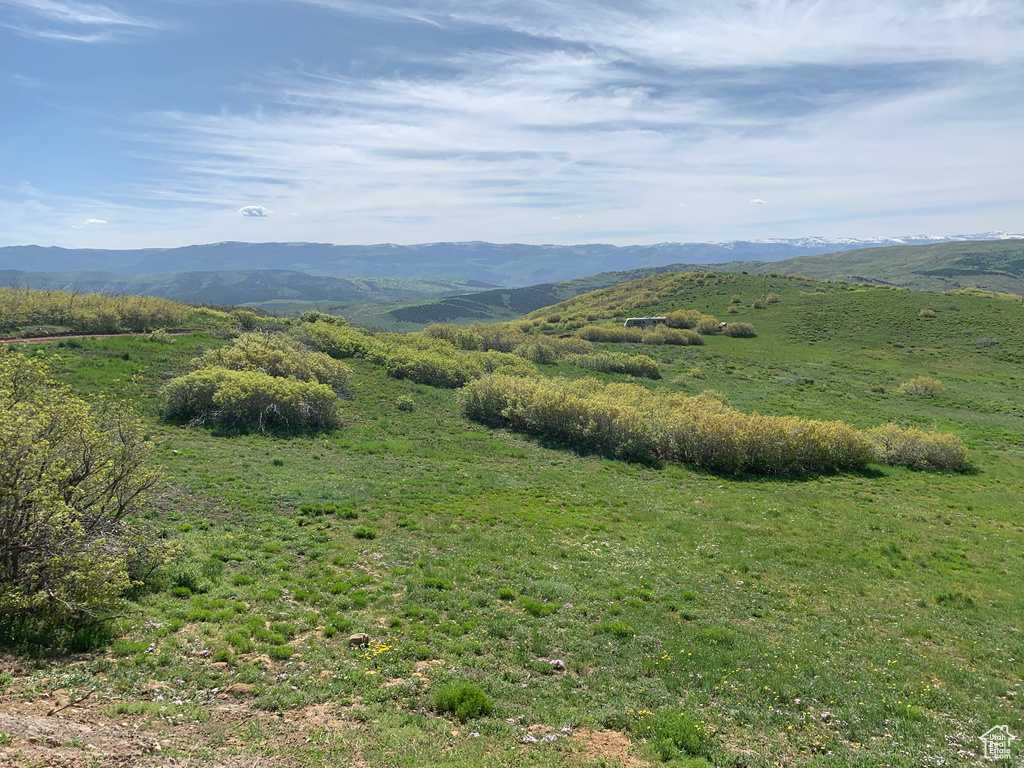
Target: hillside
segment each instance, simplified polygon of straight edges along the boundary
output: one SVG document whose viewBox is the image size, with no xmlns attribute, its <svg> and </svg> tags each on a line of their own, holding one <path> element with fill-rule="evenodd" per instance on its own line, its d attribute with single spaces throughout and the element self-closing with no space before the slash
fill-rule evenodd
<svg viewBox="0 0 1024 768">
<path fill-rule="evenodd" d="M 1024 240 L 1011 239 L 988 242 L 963 242 L 870 248 L 804 256 L 765 263 L 754 261 L 736 261 L 719 264 L 676 264 L 618 272 L 607 272 L 576 280 L 518 288 L 497 289 L 476 294 L 417 302 L 416 306 L 398 308 L 387 312 L 394 321 L 412 323 L 509 320 L 522 313 L 527 313 L 583 293 L 655 274 L 713 269 L 721 272 L 799 274 L 821 280 L 844 280 L 852 282 L 869 282 L 930 291 L 945 291 L 973 287 L 991 291 L 1024 294 Z"/>
<path fill-rule="evenodd" d="M 267 302 L 272 300 L 313 302 L 318 301 L 351 302 L 384 301 L 466 294 L 495 287 L 470 280 L 446 278 L 388 277 L 367 277 L 361 278 L 314 276 L 299 271 L 246 269 L 230 271 L 198 271 L 129 275 L 92 271 L 34 272 L 19 270 L 0 270 L 0 284 L 111 294 L 137 294 L 199 304 L 233 305 Z"/>
<path fill-rule="evenodd" d="M 994 291 L 1024 295 L 1024 241 L 1013 239 L 988 242 L 963 243 L 958 242 L 851 250 L 838 253 L 805 256 L 777 261 L 757 268 L 759 272 L 797 273 L 818 279 L 838 279 L 856 282 L 875 282 L 921 290 L 940 291 L 973 287 Z M 722 269 L 733 271 L 737 268 L 723 265 Z"/>
<path fill-rule="evenodd" d="M 0 764 L 205 765 L 580 766 L 731 768 L 985 765 L 977 738 L 999 722 L 1018 732 L 1015 698 L 1024 682 L 1024 530 L 1019 501 L 1024 491 L 1024 307 L 1018 301 L 795 278 L 701 272 L 656 274 L 559 302 L 507 326 L 433 330 L 431 335 L 379 336 L 327 323 L 306 337 L 347 341 L 330 347 L 351 371 L 339 430 L 264 434 L 163 420 L 159 388 L 230 341 L 199 332 L 163 345 L 126 337 L 39 345 L 35 354 L 78 394 L 122 398 L 141 412 L 165 481 L 144 520 L 176 549 L 176 560 L 132 595 L 131 614 L 115 622 L 113 643 L 65 657 L 15 648 L 0 656 Z M 535 421 L 494 427 L 467 414 L 461 390 L 415 382 L 422 362 L 450 336 L 476 361 L 505 359 L 476 349 L 485 334 L 527 334 L 537 381 L 643 401 L 637 390 L 776 417 L 825 437 L 838 432 L 800 420 L 839 420 L 859 431 L 890 424 L 946 432 L 964 442 L 971 467 L 956 473 L 873 461 L 865 468 L 778 475 L 710 471 L 676 459 L 627 461 L 621 453 L 536 435 L 538 425 L 573 430 L 569 397 L 540 399 Z M 754 326 L 750 339 L 704 333 L 699 344 L 593 342 L 594 353 L 656 360 L 658 379 L 584 370 L 575 356 L 545 359 L 540 343 L 577 345 L 587 328 L 620 328 L 623 317 L 691 310 Z M 900 385 L 918 377 L 938 378 L 945 389 L 935 396 L 908 395 Z M 602 427 L 643 429 L 645 420 L 626 408 Z M 355 633 L 367 633 L 367 645 L 349 646 Z"/>
</svg>

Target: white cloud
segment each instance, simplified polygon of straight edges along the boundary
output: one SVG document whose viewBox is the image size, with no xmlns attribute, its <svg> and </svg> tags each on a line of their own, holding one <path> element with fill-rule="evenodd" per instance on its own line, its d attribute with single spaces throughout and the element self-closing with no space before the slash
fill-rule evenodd
<svg viewBox="0 0 1024 768">
<path fill-rule="evenodd" d="M 249 218 L 269 219 L 257 229 L 275 237 L 353 242 L 458 240 L 635 242 L 817 234 L 859 236 L 927 231 L 1020 230 L 1024 86 L 1018 74 L 1024 57 L 1024 5 L 1014 0 L 787 0 L 647 0 L 629 6 L 614 0 L 502 0 L 316 0 L 317 5 L 387 20 L 430 21 L 430 56 L 414 45 L 375 49 L 383 65 L 368 76 L 324 68 L 255 74 L 245 87 L 252 111 L 152 112 L 139 120 L 134 154 L 162 169 L 118 197 L 123 209 L 108 207 L 112 195 L 70 206 L 45 199 L 53 210 L 102 210 L 118 221 L 117 234 L 143 246 L 163 237 L 215 240 L 252 235 Z M 240 192 L 295 214 L 275 216 L 261 205 L 244 206 L 237 217 L 224 217 L 222 204 Z M 503 32 L 500 45 L 457 47 L 486 35 L 445 35 L 469 25 Z M 0 5 L 51 10 L 84 8 L 82 3 L 0 0 Z M 117 23 L 68 23 L 64 32 L 104 35 Z M 751 200 L 757 211 L 736 204 L 757 188 L 771 196 Z M 169 229 L 167 221 L 189 221 L 188 228 Z"/>
<path fill-rule="evenodd" d="M 105 225 L 108 223 L 106 220 L 95 218 L 89 218 L 80 224 L 76 225 L 72 225 L 72 228 L 77 229 L 82 229 L 95 226 L 101 225 Z"/>
<path fill-rule="evenodd" d="M 238 211 L 239 215 L 244 217 L 261 218 L 269 217 L 273 212 L 263 206 L 251 205 L 242 207 Z"/>
<path fill-rule="evenodd" d="M 0 7 L 8 7 L 15 16 L 0 22 L 0 26 L 12 29 L 27 37 L 64 41 L 94 43 L 122 39 L 126 36 L 164 28 L 164 24 L 155 20 L 132 16 L 106 5 L 95 3 L 75 2 L 71 0 L 0 0 Z"/>
</svg>

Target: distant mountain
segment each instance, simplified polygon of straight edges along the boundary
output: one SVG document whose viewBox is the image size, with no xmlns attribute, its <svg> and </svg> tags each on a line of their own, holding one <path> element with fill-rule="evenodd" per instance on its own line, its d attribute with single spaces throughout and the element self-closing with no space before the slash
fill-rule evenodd
<svg viewBox="0 0 1024 768">
<path fill-rule="evenodd" d="M 475 295 L 443 298 L 414 306 L 395 309 L 388 313 L 395 321 L 422 324 L 442 322 L 509 320 L 591 291 L 665 272 L 706 271 L 799 274 L 821 280 L 829 279 L 879 283 L 915 289 L 940 291 L 972 287 L 1024 295 L 1024 238 L 992 241 L 952 242 L 905 246 L 877 247 L 801 257 L 773 262 L 737 261 L 719 264 L 680 264 L 596 274 L 589 277 L 519 288 L 505 288 L 479 292 Z"/>
<path fill-rule="evenodd" d="M 972 287 L 1024 295 L 1024 239 L 1006 239 L 988 242 L 949 242 L 926 245 L 902 246 L 849 250 L 837 253 L 804 256 L 756 266 L 756 272 L 797 273 L 817 279 L 839 279 L 857 282 L 872 282 L 924 290 L 941 291 Z M 728 271 L 740 271 L 723 266 Z M 746 269 L 750 265 L 735 265 Z"/>
<path fill-rule="evenodd" d="M 117 250 L 78 249 L 32 246 L 9 246 L 0 248 L 0 269 L 39 271 L 94 270 L 132 275 L 147 275 L 158 272 L 281 270 L 320 276 L 458 278 L 496 285 L 525 285 L 561 281 L 604 271 L 617 271 L 679 263 L 717 264 L 734 261 L 776 261 L 801 256 L 872 247 L 924 244 L 953 240 L 970 241 L 1024 236 L 999 233 L 973 235 L 854 239 L 805 238 L 695 243 L 663 243 L 652 245 L 618 246 L 603 244 L 559 245 L 497 244 L 482 242 L 458 242 L 411 245 L 337 245 L 313 243 L 253 243 L 227 242 L 168 249 Z"/>
<path fill-rule="evenodd" d="M 0 284 L 111 294 L 141 294 L 194 303 L 219 304 L 238 304 L 264 302 L 276 299 L 304 301 L 367 302 L 441 297 L 464 294 L 496 287 L 490 284 L 454 278 L 390 277 L 334 277 L 312 276 L 303 272 L 275 270 L 194 271 L 137 275 L 124 275 L 94 271 L 32 272 L 17 270 L 0 270 Z"/>
</svg>

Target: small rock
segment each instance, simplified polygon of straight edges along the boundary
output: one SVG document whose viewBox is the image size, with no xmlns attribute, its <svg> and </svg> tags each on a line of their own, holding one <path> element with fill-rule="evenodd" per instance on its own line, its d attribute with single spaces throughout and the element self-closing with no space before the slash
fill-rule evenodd
<svg viewBox="0 0 1024 768">
<path fill-rule="evenodd" d="M 28 743 L 33 744 L 38 744 L 39 740 L 38 737 L 32 736 L 27 739 Z"/>
<path fill-rule="evenodd" d="M 269 656 L 264 655 L 260 655 L 253 658 L 251 662 L 252 664 L 266 668 L 272 667 L 273 663 Z"/>
<path fill-rule="evenodd" d="M 212 670 L 223 671 L 229 669 L 229 664 L 225 662 L 215 662 L 208 665 Z"/>
<path fill-rule="evenodd" d="M 358 633 L 350 636 L 348 642 L 348 646 L 351 648 L 356 647 L 367 646 L 370 640 L 369 635 L 365 633 Z"/>
<path fill-rule="evenodd" d="M 224 693 L 236 696 L 245 696 L 251 694 L 254 689 L 254 686 L 250 684 L 240 683 L 236 683 L 225 689 Z"/>
<path fill-rule="evenodd" d="M 56 737 L 52 736 L 48 736 L 46 739 L 46 746 L 53 748 L 62 746 L 62 743 Z"/>
</svg>

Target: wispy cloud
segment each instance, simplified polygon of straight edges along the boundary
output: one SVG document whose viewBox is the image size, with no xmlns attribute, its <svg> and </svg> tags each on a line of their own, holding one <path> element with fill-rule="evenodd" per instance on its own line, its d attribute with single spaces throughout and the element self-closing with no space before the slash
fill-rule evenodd
<svg viewBox="0 0 1024 768">
<path fill-rule="evenodd" d="M 1021 208 L 1019 136 L 1024 132 L 1024 5 L 1010 0 L 756 0 L 646 0 L 628 5 L 612 0 L 289 0 L 298 14 L 306 4 L 375 20 L 374 30 L 401 23 L 402 46 L 383 35 L 357 52 L 377 65 L 347 67 L 345 61 L 258 72 L 240 90 L 256 107 L 164 110 L 143 114 L 126 138 L 153 173 L 119 195 L 118 231 L 134 226 L 146 238 L 169 221 L 187 221 L 210 240 L 250 236 L 254 217 L 268 237 L 364 242 L 471 239 L 579 242 L 604 234 L 621 240 L 710 239 L 755 236 L 900 234 L 904 231 L 1020 229 L 1004 217 Z M 65 30 L 107 35 L 118 23 L 61 21 Z M 83 5 L 0 0 L 57 24 L 40 9 Z M 259 200 L 275 211 L 301 211 L 303 216 L 273 215 L 261 204 L 225 213 L 224 200 Z M 105 200 L 84 202 L 77 210 L 113 211 Z M 907 223 L 891 230 L 902 210 Z"/>
<path fill-rule="evenodd" d="M 63 41 L 90 43 L 114 41 L 163 28 L 164 24 L 155 20 L 132 16 L 104 4 L 73 2 L 65 0 L 0 0 L 0 7 L 9 7 L 8 17 L 0 25 L 14 30 L 27 37 Z"/>
</svg>

